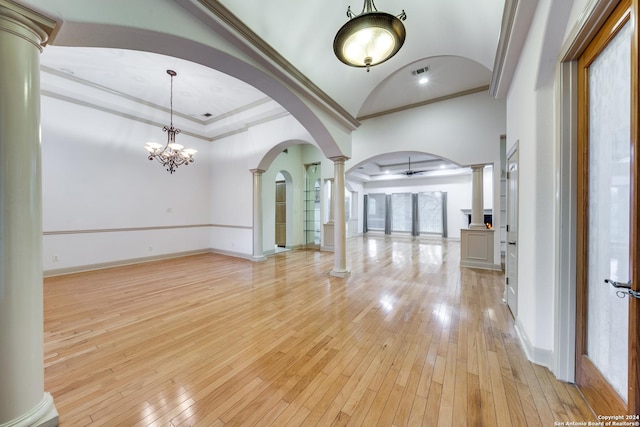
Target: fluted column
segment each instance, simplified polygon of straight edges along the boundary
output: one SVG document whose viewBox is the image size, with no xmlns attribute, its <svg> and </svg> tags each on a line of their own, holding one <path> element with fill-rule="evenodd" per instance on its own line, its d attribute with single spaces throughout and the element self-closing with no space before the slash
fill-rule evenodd
<svg viewBox="0 0 640 427">
<path fill-rule="evenodd" d="M 483 175 L 484 165 L 475 165 L 471 167 L 472 169 L 472 207 L 471 222 L 468 229 L 486 229 L 486 226 L 484 222 L 483 181 Z"/>
<path fill-rule="evenodd" d="M 0 314 L 0 426 L 54 426 L 58 424 L 58 416 L 50 394 L 44 392 L 43 335 L 42 210 L 40 131 L 40 84 L 39 57 L 42 47 L 55 27 L 55 22 L 18 5 L 4 2 L 0 9 Z"/>
<path fill-rule="evenodd" d="M 266 171 L 259 169 L 251 169 L 253 176 L 253 253 L 252 260 L 257 261 L 262 261 L 266 259 L 263 253 L 263 220 L 262 197 L 262 174 Z"/>
<path fill-rule="evenodd" d="M 329 273 L 333 276 L 346 278 L 351 274 L 346 267 L 346 227 L 345 204 L 345 187 L 344 164 L 348 158 L 344 157 L 335 157 L 330 159 L 334 162 L 333 204 L 334 224 L 334 269 Z"/>
</svg>

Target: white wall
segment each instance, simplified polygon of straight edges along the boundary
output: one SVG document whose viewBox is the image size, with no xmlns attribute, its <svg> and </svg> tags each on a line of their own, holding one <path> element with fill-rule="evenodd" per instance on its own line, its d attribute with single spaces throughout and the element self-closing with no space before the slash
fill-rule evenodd
<svg viewBox="0 0 640 427">
<path fill-rule="evenodd" d="M 158 162 L 150 162 L 143 148 L 145 141 L 158 136 L 165 137 L 162 129 L 100 111 L 49 97 L 42 96 L 42 115 L 43 236 L 43 270 L 47 272 L 133 259 L 161 256 L 171 253 L 202 250 L 209 247 L 208 229 L 202 226 L 210 223 L 209 144 L 181 133 L 177 141 L 198 150 L 195 164 L 181 167 L 171 176 Z"/>
<path fill-rule="evenodd" d="M 539 363 L 549 366 L 553 358 L 554 346 L 554 336 L 557 326 L 554 320 L 554 304 L 555 288 L 563 284 L 556 283 L 556 234 L 562 225 L 557 222 L 556 178 L 558 137 L 556 82 L 556 70 L 560 50 L 565 38 L 582 14 L 586 0 L 577 0 L 572 4 L 541 0 L 538 5 L 507 96 L 507 151 L 518 142 L 519 150 L 518 305 L 516 324 L 531 359 Z"/>
<path fill-rule="evenodd" d="M 322 153 L 313 145 L 296 145 L 310 140 L 309 134 L 290 116 L 250 128 L 247 132 L 212 143 L 194 138 L 183 133 L 178 135 L 178 142 L 198 150 L 195 164 L 181 167 L 171 175 L 159 163 L 149 161 L 143 148 L 145 141 L 152 139 L 159 141 L 166 137 L 162 129 L 102 111 L 45 96 L 42 101 L 43 207 L 43 267 L 46 273 L 52 274 L 183 253 L 211 250 L 243 257 L 251 257 L 253 248 L 252 170 L 274 149 L 280 152 L 289 146 L 289 154 L 279 154 L 263 175 L 264 238 L 265 250 L 274 250 L 274 211 L 268 207 L 275 203 L 275 174 L 281 170 L 290 174 L 293 184 L 290 247 L 303 244 L 303 219 L 304 163 L 327 162 L 332 173 L 332 162 L 322 158 Z"/>
<path fill-rule="evenodd" d="M 497 100 L 485 93 L 477 93 L 443 101 L 364 121 L 360 127 L 353 133 L 353 156 L 346 164 L 346 171 L 362 162 L 379 154 L 402 151 L 415 151 L 429 153 L 448 159 L 460 165 L 468 166 L 476 164 L 492 164 L 500 161 L 500 136 L 506 132 L 505 100 Z"/>
</svg>

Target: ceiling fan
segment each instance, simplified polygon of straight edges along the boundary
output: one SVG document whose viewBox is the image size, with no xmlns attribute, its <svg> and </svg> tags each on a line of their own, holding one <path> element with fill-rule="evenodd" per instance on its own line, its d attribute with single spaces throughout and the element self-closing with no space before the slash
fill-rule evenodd
<svg viewBox="0 0 640 427">
<path fill-rule="evenodd" d="M 425 170 L 412 170 L 411 167 L 411 158 L 409 157 L 408 165 L 408 169 L 405 171 L 398 174 L 401 174 L 407 176 L 419 175 L 427 171 Z"/>
</svg>

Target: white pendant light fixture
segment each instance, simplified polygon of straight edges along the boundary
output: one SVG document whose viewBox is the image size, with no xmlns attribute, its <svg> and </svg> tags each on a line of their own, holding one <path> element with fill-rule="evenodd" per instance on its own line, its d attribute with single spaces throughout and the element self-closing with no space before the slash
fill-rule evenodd
<svg viewBox="0 0 640 427">
<path fill-rule="evenodd" d="M 378 11 L 373 0 L 365 0 L 361 15 L 354 15 L 349 6 L 347 10 L 347 16 L 351 19 L 341 27 L 335 37 L 333 46 L 334 52 L 338 59 L 349 66 L 366 68 L 368 73 L 370 67 L 384 62 L 396 54 L 404 43 L 406 32 L 402 21 L 406 20 L 406 14 L 404 9 L 400 15 L 394 16 L 390 14 Z"/>
<path fill-rule="evenodd" d="M 180 129 L 176 129 L 173 125 L 173 78 L 178 74 L 172 70 L 166 70 L 167 74 L 171 76 L 170 115 L 170 127 L 164 126 L 162 130 L 167 132 L 167 143 L 164 147 L 160 144 L 156 142 L 147 142 L 144 147 L 149 153 L 148 160 L 156 160 L 164 166 L 172 174 L 180 166 L 195 162 L 193 157 L 197 150 L 193 149 L 184 148 L 184 146 L 175 142 L 176 134 L 180 133 Z"/>
</svg>

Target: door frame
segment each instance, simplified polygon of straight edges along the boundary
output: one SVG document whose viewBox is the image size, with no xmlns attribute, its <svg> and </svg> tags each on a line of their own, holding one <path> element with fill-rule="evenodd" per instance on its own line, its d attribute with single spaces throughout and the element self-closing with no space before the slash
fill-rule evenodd
<svg viewBox="0 0 640 427">
<path fill-rule="evenodd" d="M 568 34 L 560 53 L 560 63 L 557 69 L 557 79 L 558 83 L 557 100 L 558 143 L 556 147 L 557 161 L 555 167 L 557 179 L 558 201 L 556 208 L 556 223 L 563 225 L 556 230 L 556 266 L 554 352 L 550 368 L 559 379 L 569 382 L 575 382 L 576 342 L 576 306 L 577 214 L 577 136 L 578 60 L 588 45 L 618 4 L 619 0 L 601 0 L 588 3 L 575 25 Z M 637 119 L 631 123 L 632 135 L 639 141 L 637 89 L 632 100 L 632 116 Z M 638 64 L 638 25 L 633 29 L 632 63 Z M 636 261 L 630 278 L 636 287 L 640 279 L 638 269 L 639 253 L 633 253 L 632 258 Z M 630 316 L 637 324 L 640 320 L 640 304 L 632 303 L 630 310 Z M 638 182 L 639 150 L 634 150 L 635 154 L 633 174 L 635 182 Z M 640 397 L 636 395 L 635 401 L 628 404 L 636 414 L 640 412 Z M 638 0 L 632 0 L 633 21 L 638 22 Z M 638 213 L 640 202 L 634 188 L 631 203 Z M 637 339 L 632 343 L 636 354 L 640 354 L 640 344 Z M 638 67 L 633 67 L 631 78 L 638 82 Z M 631 231 L 637 237 L 637 220 L 632 223 Z M 635 376 L 635 390 L 640 390 L 639 377 Z M 636 372 L 639 367 L 635 365 L 632 372 Z M 631 360 L 630 363 L 639 363 Z"/>
<path fill-rule="evenodd" d="M 513 178 L 510 175 L 510 164 L 515 163 L 519 170 L 519 141 L 516 141 L 514 145 L 508 150 L 506 162 L 506 171 L 507 175 L 506 186 L 506 216 L 505 221 L 507 229 L 506 234 L 505 265 L 505 284 L 504 299 L 508 306 L 514 318 L 517 318 L 517 300 L 518 296 L 517 291 L 518 280 L 517 276 L 518 268 L 518 251 L 517 242 L 518 240 L 519 184 L 516 179 L 515 198 L 515 225 L 510 223 L 511 214 L 510 210 L 511 206 L 510 193 L 511 195 L 510 183 Z M 509 254 L 511 242 L 510 235 L 515 234 L 515 245 L 514 249 L 516 254 L 515 267 L 514 275 L 509 268 Z M 509 286 L 515 285 L 509 281 L 515 281 L 516 295 L 515 293 L 516 302 L 515 311 L 509 303 Z"/>
<path fill-rule="evenodd" d="M 587 226 L 584 215 L 576 215 L 576 244 L 575 257 L 576 273 L 575 359 L 576 382 L 582 382 L 586 384 L 582 390 L 598 407 L 592 409 L 601 414 L 637 414 L 640 410 L 638 359 L 640 349 L 636 330 L 629 328 L 629 387 L 627 404 L 622 400 L 608 383 L 602 379 L 589 359 L 581 356 L 586 346 L 586 316 L 584 300 L 586 296 L 586 281 L 584 264 L 582 260 L 586 259 L 587 241 Z M 631 75 L 632 98 L 631 103 L 631 123 L 630 142 L 633 155 L 631 175 L 631 193 L 630 208 L 632 213 L 630 228 L 630 259 L 633 270 L 629 273 L 635 290 L 638 286 L 638 259 L 637 246 L 638 228 L 638 197 L 636 187 L 639 178 L 638 169 L 638 160 L 640 155 L 636 149 L 638 138 L 638 42 L 638 24 L 633 29 L 631 55 L 632 68 Z M 564 77 L 572 74 L 577 78 L 580 71 L 577 62 L 591 42 L 595 40 L 600 31 L 604 29 L 601 39 L 605 43 L 612 38 L 620 27 L 620 21 L 630 7 L 629 21 L 637 23 L 638 9 L 638 0 L 623 0 L 613 5 L 606 1 L 608 8 L 601 7 L 587 28 L 588 34 L 583 33 L 580 49 L 574 49 L 569 60 L 575 62 L 571 67 L 563 66 L 567 72 Z M 586 139 L 575 120 L 575 133 L 577 150 L 576 163 L 577 168 L 576 187 L 587 188 L 588 176 L 580 171 L 588 162 L 588 151 L 580 143 Z M 639 319 L 640 305 L 638 300 L 631 299 L 629 309 L 629 325 L 635 325 Z M 578 212 L 587 210 L 585 190 L 576 192 L 576 207 Z M 587 116 L 586 102 L 580 103 L 576 101 L 573 111 L 577 116 Z M 619 16 L 613 20 L 618 22 L 608 27 L 603 26 L 613 11 Z M 577 98 L 584 95 L 581 88 L 573 81 L 573 95 Z M 605 389 L 610 396 L 616 396 L 611 400 L 600 399 L 601 391 Z"/>
</svg>

